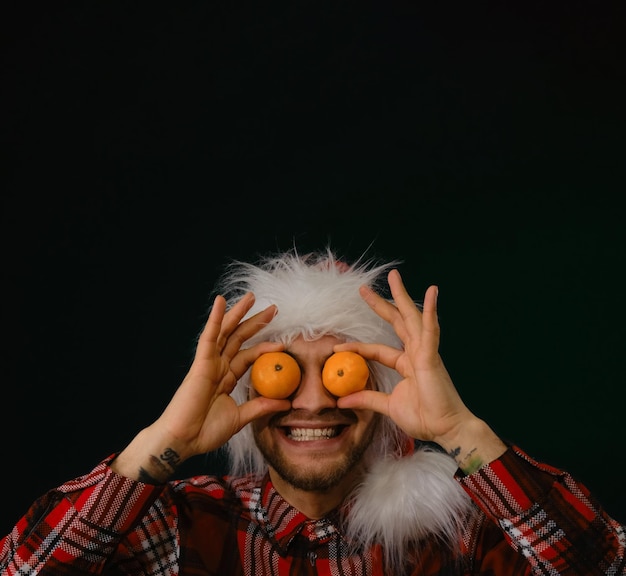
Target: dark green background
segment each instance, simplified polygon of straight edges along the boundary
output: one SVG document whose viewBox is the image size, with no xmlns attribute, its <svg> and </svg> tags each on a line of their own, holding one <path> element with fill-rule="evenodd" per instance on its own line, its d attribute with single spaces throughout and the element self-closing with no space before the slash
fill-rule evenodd
<svg viewBox="0 0 626 576">
<path fill-rule="evenodd" d="M 428 284 L 439 284 L 443 358 L 469 407 L 532 455 L 566 469 L 589 486 L 614 517 L 626 522 L 626 502 L 620 470 L 624 443 L 624 308 L 623 272 L 626 243 L 622 212 L 624 184 L 624 130 L 623 3 L 503 6 L 494 3 L 425 6 L 409 2 L 322 2 L 273 4 L 189 2 L 166 8 L 54 3 L 5 15 L 2 20 L 3 150 L 2 238 L 4 439 L 1 532 L 7 532 L 30 502 L 45 490 L 86 471 L 156 418 L 185 374 L 192 355 L 193 340 L 204 319 L 213 282 L 228 260 L 295 245 L 302 251 L 331 244 L 343 255 L 397 258 L 412 295 L 419 300 Z"/>
</svg>

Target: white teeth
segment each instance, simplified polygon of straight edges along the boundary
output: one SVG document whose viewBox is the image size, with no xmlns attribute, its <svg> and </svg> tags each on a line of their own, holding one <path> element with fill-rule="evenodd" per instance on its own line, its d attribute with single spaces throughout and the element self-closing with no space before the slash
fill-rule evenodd
<svg viewBox="0 0 626 576">
<path fill-rule="evenodd" d="M 325 439 L 330 439 L 336 435 L 336 428 L 318 428 L 314 429 L 310 428 L 291 428 L 289 432 L 289 437 L 294 440 L 299 441 L 307 441 Z"/>
</svg>

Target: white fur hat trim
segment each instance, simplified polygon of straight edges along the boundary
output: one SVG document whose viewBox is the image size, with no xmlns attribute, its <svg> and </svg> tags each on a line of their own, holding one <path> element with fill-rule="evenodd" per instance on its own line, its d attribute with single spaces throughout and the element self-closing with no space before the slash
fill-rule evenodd
<svg viewBox="0 0 626 576">
<path fill-rule="evenodd" d="M 443 543 L 458 549 L 462 528 L 474 507 L 470 498 L 454 478 L 457 465 L 449 455 L 429 448 L 418 448 L 413 454 L 399 458 L 388 457 L 375 463 L 353 495 L 346 519 L 346 535 L 349 541 L 364 545 L 381 544 L 388 561 L 397 565 L 406 553 L 408 543 L 434 537 Z"/>
</svg>

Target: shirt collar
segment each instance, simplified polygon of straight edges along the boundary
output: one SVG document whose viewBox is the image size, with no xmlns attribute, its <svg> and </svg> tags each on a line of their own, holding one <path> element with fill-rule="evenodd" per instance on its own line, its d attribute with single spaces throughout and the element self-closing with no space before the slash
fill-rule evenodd
<svg viewBox="0 0 626 576">
<path fill-rule="evenodd" d="M 291 505 L 276 491 L 267 474 L 261 483 L 261 508 L 263 512 L 259 520 L 264 526 L 269 537 L 274 539 L 281 550 L 286 551 L 290 543 L 296 535 L 300 534 L 312 543 L 324 543 L 336 533 L 342 534 L 340 527 L 338 510 L 325 517 L 318 520 L 310 519 Z"/>
</svg>

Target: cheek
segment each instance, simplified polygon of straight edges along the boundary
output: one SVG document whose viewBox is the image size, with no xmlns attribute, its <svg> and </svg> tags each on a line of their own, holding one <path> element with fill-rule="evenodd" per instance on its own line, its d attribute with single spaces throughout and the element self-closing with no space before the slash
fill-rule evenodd
<svg viewBox="0 0 626 576">
<path fill-rule="evenodd" d="M 266 446 L 272 443 L 272 429 L 269 424 L 271 416 L 266 416 L 255 420 L 251 423 L 253 435 L 257 444 L 262 444 Z"/>
<path fill-rule="evenodd" d="M 375 434 L 379 427 L 382 420 L 382 415 L 375 412 L 369 412 L 364 413 L 360 413 L 358 417 L 359 423 L 359 428 L 361 432 L 364 436 L 371 435 Z"/>
<path fill-rule="evenodd" d="M 268 429 L 270 416 L 265 416 L 252 421 L 251 425 L 254 433 L 256 435 L 260 434 L 262 431 Z"/>
<path fill-rule="evenodd" d="M 359 415 L 359 427 L 362 429 L 366 429 L 371 427 L 374 425 L 375 415 L 373 412 L 369 412 L 365 415 Z"/>
</svg>

